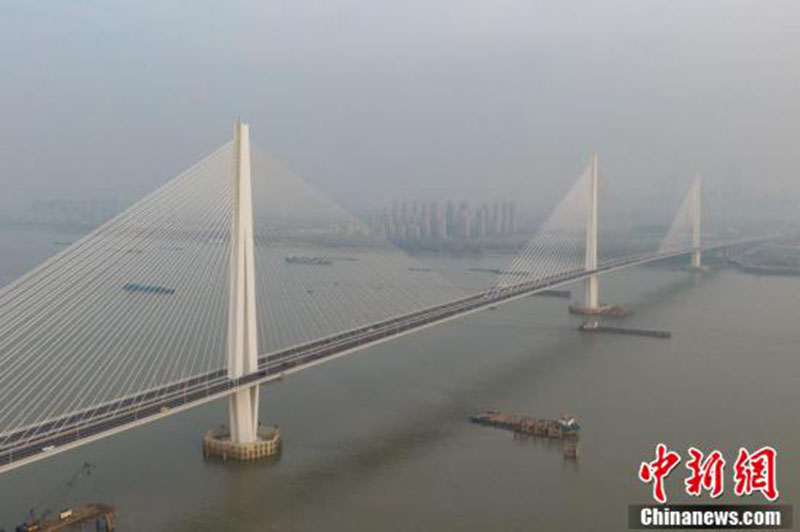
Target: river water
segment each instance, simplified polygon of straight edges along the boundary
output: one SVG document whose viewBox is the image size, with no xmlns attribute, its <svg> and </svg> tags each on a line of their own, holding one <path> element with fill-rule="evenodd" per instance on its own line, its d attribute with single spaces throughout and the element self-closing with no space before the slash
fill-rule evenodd
<svg viewBox="0 0 800 532">
<path fill-rule="evenodd" d="M 627 529 L 627 505 L 650 502 L 650 489 L 635 478 L 639 462 L 653 459 L 653 444 L 662 441 L 685 456 L 688 445 L 720 449 L 729 461 L 724 502 L 736 502 L 729 473 L 740 445 L 753 449 L 769 443 L 778 449 L 778 485 L 783 503 L 794 504 L 800 485 L 800 463 L 792 459 L 800 448 L 797 407 L 800 402 L 800 338 L 797 309 L 800 278 L 754 276 L 726 270 L 699 277 L 666 266 L 634 268 L 601 278 L 602 300 L 631 306 L 634 313 L 621 324 L 673 331 L 671 340 L 605 335 L 588 336 L 575 331 L 580 319 L 567 315 L 565 299 L 532 297 L 392 341 L 301 373 L 262 389 L 261 419 L 280 426 L 284 447 L 278 460 L 268 464 L 224 464 L 202 460 L 201 433 L 226 419 L 225 401 L 204 406 L 0 475 L 0 528 L 10 529 L 25 518 L 29 509 L 96 501 L 116 505 L 120 531 L 232 531 L 475 530 L 617 531 Z M 579 461 L 565 461 L 558 443 L 515 438 L 513 434 L 470 424 L 467 416 L 485 408 L 543 417 L 573 412 L 582 424 Z M 69 237 L 30 230 L 0 230 L 0 283 L 5 284 L 51 254 Z M 672 501 L 688 501 L 681 491 L 685 470 L 676 470 L 666 481 Z M 85 460 L 96 466 L 91 475 L 67 490 L 64 485 Z M 458 271 L 475 266 L 474 260 L 438 258 L 430 262 Z"/>
</svg>

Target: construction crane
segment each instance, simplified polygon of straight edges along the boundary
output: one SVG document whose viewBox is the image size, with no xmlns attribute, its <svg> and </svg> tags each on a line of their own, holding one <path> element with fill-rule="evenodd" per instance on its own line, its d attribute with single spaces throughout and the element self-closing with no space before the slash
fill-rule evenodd
<svg viewBox="0 0 800 532">
<path fill-rule="evenodd" d="M 65 484 L 59 486 L 56 491 L 47 500 L 52 502 L 37 515 L 37 508 L 30 508 L 26 522 L 16 527 L 16 532 L 24 532 L 40 530 L 40 524 L 49 517 L 56 514 L 53 508 L 61 508 L 69 493 L 83 476 L 90 476 L 95 466 L 88 462 L 84 462 L 79 469 L 74 472 Z M 64 510 L 58 514 L 61 515 L 66 512 Z"/>
</svg>

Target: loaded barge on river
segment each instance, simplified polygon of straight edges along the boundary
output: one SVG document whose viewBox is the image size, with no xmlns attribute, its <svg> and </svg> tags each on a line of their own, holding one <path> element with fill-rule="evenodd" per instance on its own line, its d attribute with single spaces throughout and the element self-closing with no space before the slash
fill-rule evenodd
<svg viewBox="0 0 800 532">
<path fill-rule="evenodd" d="M 575 303 L 568 305 L 568 312 L 573 315 L 596 316 L 602 316 L 618 318 L 619 317 L 625 317 L 630 314 L 630 310 L 625 307 L 617 305 L 606 305 L 604 304 L 597 307 L 588 307 Z"/>
<path fill-rule="evenodd" d="M 508 414 L 494 411 L 487 411 L 470 417 L 470 421 L 474 423 L 512 431 L 520 434 L 558 439 L 574 439 L 578 437 L 580 426 L 575 417 L 563 415 L 556 419 L 542 419 L 524 416 Z"/>
<path fill-rule="evenodd" d="M 638 329 L 615 327 L 604 325 L 595 320 L 585 321 L 578 329 L 582 332 L 618 334 L 624 335 L 649 337 L 656 338 L 671 338 L 671 331 Z"/>
<path fill-rule="evenodd" d="M 550 440 L 557 440 L 561 443 L 564 459 L 576 460 L 579 455 L 578 445 L 580 425 L 574 417 L 563 415 L 556 419 L 541 419 L 524 416 L 507 414 L 494 411 L 486 411 L 468 418 L 474 423 L 511 431 L 522 437 L 541 437 Z"/>
</svg>

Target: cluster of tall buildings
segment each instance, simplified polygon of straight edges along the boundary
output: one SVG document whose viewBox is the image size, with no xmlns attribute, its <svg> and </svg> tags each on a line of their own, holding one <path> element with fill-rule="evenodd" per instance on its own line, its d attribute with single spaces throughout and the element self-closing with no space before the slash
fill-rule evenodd
<svg viewBox="0 0 800 532">
<path fill-rule="evenodd" d="M 405 201 L 394 201 L 391 208 L 385 208 L 373 221 L 373 230 L 391 239 L 410 240 L 430 240 L 454 238 L 472 238 L 511 234 L 517 231 L 516 222 L 515 204 L 511 201 L 484 203 L 473 208 L 465 201 L 458 203 L 449 200 L 442 205 L 435 201 Z"/>
</svg>

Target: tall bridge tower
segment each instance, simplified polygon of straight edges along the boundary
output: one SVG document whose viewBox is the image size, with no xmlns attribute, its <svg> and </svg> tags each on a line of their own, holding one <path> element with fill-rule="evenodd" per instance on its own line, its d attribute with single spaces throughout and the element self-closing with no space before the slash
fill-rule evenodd
<svg viewBox="0 0 800 532">
<path fill-rule="evenodd" d="M 598 209 L 599 177 L 598 158 L 597 153 L 592 153 L 590 163 L 588 177 L 586 184 L 587 204 L 586 215 L 585 252 L 584 271 L 589 272 L 595 272 L 598 267 Z M 626 308 L 616 305 L 601 305 L 599 301 L 599 286 L 597 273 L 593 273 L 584 279 L 584 300 L 582 304 L 570 304 L 568 309 L 571 314 L 594 316 L 608 315 L 617 316 L 624 316 L 629 312 Z"/>
<path fill-rule="evenodd" d="M 598 164 L 597 154 L 593 153 L 591 157 L 591 163 L 588 187 L 588 204 L 585 254 L 585 271 L 593 271 L 597 269 L 598 259 Z M 585 281 L 584 300 L 584 309 L 597 309 L 599 305 L 599 291 L 597 275 L 590 275 Z"/>
<path fill-rule="evenodd" d="M 257 305 L 256 307 L 253 211 L 249 125 L 237 120 L 234 127 L 233 154 L 232 210 L 230 240 L 227 366 L 228 378 L 233 380 L 258 371 Z M 256 383 L 236 391 L 229 396 L 229 429 L 208 431 L 204 439 L 204 450 L 206 454 L 244 460 L 256 459 L 275 454 L 280 446 L 280 437 L 277 428 L 260 426 L 258 419 L 259 401 L 259 385 Z"/>
<path fill-rule="evenodd" d="M 234 129 L 233 152 L 232 217 L 229 268 L 229 299 L 227 365 L 229 378 L 235 379 L 258 370 L 255 283 L 252 192 L 249 125 L 237 120 Z M 255 384 L 231 395 L 229 401 L 230 440 L 235 443 L 247 443 L 255 441 L 258 423 L 259 385 Z"/>
<path fill-rule="evenodd" d="M 691 193 L 691 220 L 692 240 L 691 269 L 699 271 L 703 270 L 702 260 L 701 237 L 701 215 L 702 191 L 701 176 L 698 174 L 692 186 Z"/>
</svg>

